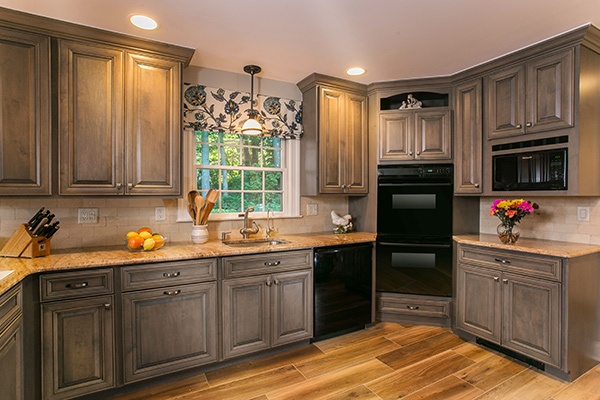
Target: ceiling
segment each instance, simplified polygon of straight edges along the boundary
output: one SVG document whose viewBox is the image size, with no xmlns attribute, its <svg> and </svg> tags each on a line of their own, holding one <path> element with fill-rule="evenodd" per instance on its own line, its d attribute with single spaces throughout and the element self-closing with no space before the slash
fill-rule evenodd
<svg viewBox="0 0 600 400">
<path fill-rule="evenodd" d="M 191 65 L 243 74 L 243 65 L 256 64 L 263 68 L 259 77 L 294 83 L 315 72 L 365 83 L 422 77 L 442 76 L 452 74 L 590 22 L 600 28 L 600 6 L 597 0 L 365 0 L 53 0 L 0 0 L 0 6 L 58 19 L 176 44 L 197 49 Z M 129 24 L 128 17 L 139 12 L 157 19 L 160 28 L 154 31 L 143 31 Z M 363 76 L 350 78 L 345 75 L 345 70 L 352 66 L 362 66 L 368 71 Z"/>
</svg>

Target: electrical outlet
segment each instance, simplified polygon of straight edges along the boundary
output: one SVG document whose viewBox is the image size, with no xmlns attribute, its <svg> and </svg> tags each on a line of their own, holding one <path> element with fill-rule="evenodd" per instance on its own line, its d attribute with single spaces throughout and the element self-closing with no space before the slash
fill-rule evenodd
<svg viewBox="0 0 600 400">
<path fill-rule="evenodd" d="M 98 208 L 78 208 L 78 224 L 93 224 L 97 223 L 98 219 Z"/>
<path fill-rule="evenodd" d="M 590 208 L 588 207 L 577 207 L 577 220 L 580 221 L 589 221 L 589 212 Z"/>
<path fill-rule="evenodd" d="M 307 204 L 306 208 L 306 212 L 307 216 L 313 216 L 318 214 L 318 205 L 316 204 Z"/>
<path fill-rule="evenodd" d="M 166 207 L 162 206 L 159 206 L 155 207 L 155 220 L 158 221 L 165 221 L 166 219 Z"/>
</svg>

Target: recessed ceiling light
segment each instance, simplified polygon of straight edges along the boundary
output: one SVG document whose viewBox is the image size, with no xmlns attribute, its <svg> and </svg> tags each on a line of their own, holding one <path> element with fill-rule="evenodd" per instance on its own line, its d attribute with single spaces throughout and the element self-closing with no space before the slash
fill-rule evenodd
<svg viewBox="0 0 600 400">
<path fill-rule="evenodd" d="M 156 29 L 158 25 L 156 21 L 153 19 L 149 17 L 142 15 L 134 15 L 130 17 L 130 22 L 137 27 L 143 29 L 148 30 L 152 30 Z"/>
<path fill-rule="evenodd" d="M 345 72 L 349 75 L 356 76 L 361 75 L 365 73 L 365 69 L 364 69 L 360 67 L 352 67 L 354 68 L 350 68 Z"/>
</svg>

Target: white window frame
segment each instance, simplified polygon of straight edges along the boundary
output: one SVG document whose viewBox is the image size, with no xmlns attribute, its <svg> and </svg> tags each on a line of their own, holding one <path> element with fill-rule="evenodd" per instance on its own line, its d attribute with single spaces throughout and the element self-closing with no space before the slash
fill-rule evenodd
<svg viewBox="0 0 600 400">
<path fill-rule="evenodd" d="M 282 199 L 284 212 L 273 212 L 274 218 L 297 218 L 301 217 L 300 210 L 300 196 L 299 192 L 300 184 L 300 145 L 299 140 L 288 140 L 282 139 L 282 145 L 285 140 L 284 149 L 284 165 L 282 165 L 283 175 L 283 195 Z M 182 189 L 183 194 L 182 198 L 178 199 L 178 209 L 177 222 L 191 222 L 192 220 L 187 211 L 187 193 L 191 190 L 196 189 L 196 168 L 195 161 L 196 157 L 195 153 L 196 149 L 195 142 L 195 131 L 187 129 L 183 131 L 182 147 L 183 151 L 182 159 L 183 165 Z M 219 221 L 238 220 L 243 219 L 243 214 L 235 213 L 211 213 L 209 217 L 208 221 Z M 252 212 L 253 219 L 266 219 L 266 212 Z"/>
</svg>

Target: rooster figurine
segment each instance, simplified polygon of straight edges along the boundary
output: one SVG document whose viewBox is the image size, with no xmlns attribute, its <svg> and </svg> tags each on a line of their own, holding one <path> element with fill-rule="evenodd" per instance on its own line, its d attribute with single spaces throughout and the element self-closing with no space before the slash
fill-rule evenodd
<svg viewBox="0 0 600 400">
<path fill-rule="evenodd" d="M 337 227 L 332 231 L 337 234 L 342 233 L 347 233 L 353 231 L 353 225 L 351 221 L 352 220 L 352 216 L 348 214 L 341 217 L 332 210 L 331 215 L 332 223 Z"/>
</svg>

